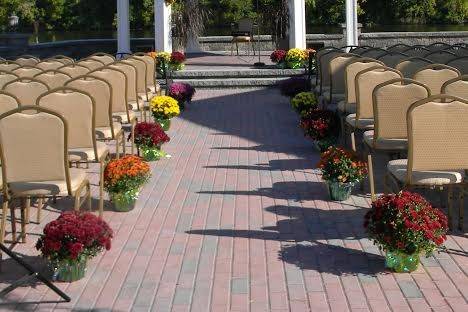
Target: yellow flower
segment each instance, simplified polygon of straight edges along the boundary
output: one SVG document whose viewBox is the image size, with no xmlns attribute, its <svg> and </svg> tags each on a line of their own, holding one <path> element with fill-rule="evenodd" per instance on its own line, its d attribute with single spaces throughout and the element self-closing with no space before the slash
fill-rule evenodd
<svg viewBox="0 0 468 312">
<path fill-rule="evenodd" d="M 162 52 L 156 52 L 156 58 L 160 59 L 164 59 L 167 62 L 169 62 L 171 58 L 171 54 L 168 52 L 160 51 Z"/>
<path fill-rule="evenodd" d="M 165 119 L 169 119 L 179 115 L 180 111 L 178 103 L 175 99 L 169 96 L 156 96 L 151 99 L 150 103 L 150 107 L 152 111 L 155 118 Z"/>
<path fill-rule="evenodd" d="M 297 48 L 289 49 L 286 55 L 286 61 L 293 62 L 295 62 L 304 61 L 308 59 L 308 55 L 307 50 L 305 50 Z"/>
</svg>

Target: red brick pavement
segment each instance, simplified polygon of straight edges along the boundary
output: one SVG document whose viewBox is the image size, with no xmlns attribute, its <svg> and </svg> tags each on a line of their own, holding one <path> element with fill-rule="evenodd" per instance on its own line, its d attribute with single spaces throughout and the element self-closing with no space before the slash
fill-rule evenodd
<svg viewBox="0 0 468 312">
<path fill-rule="evenodd" d="M 116 233 L 112 250 L 90 261 L 86 278 L 73 284 L 57 283 L 74 299 L 69 303 L 57 303 L 57 296 L 39 283 L 20 288 L 9 294 L 0 306 L 1 310 L 36 311 L 253 311 L 468 311 L 468 253 L 468 240 L 465 234 L 456 233 L 450 236 L 447 245 L 450 251 L 422 260 L 423 265 L 413 274 L 392 274 L 384 270 L 383 257 L 362 231 L 362 218 L 369 206 L 368 196 L 357 194 L 344 203 L 328 202 L 326 190 L 314 167 L 319 156 L 297 128 L 297 117 L 291 111 L 286 100 L 274 90 L 201 90 L 188 110 L 175 120 L 169 133 L 173 140 L 164 147 L 173 157 L 152 164 L 153 177 L 142 191 L 135 210 L 128 213 L 117 213 L 108 208 L 104 216 Z M 28 227 L 28 242 L 13 248 L 40 269 L 45 266 L 33 247 L 44 224 L 57 217 L 59 209 L 70 209 L 71 201 L 61 200 L 47 207 L 40 224 L 31 223 Z M 5 258 L 0 281 L 1 289 L 24 273 L 9 260 Z M 89 169 L 93 184 L 97 182 L 97 168 L 93 166 Z"/>
</svg>

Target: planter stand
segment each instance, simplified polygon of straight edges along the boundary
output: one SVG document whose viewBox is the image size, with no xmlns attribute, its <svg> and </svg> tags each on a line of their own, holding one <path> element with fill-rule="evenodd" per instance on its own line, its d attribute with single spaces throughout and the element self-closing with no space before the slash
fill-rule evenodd
<svg viewBox="0 0 468 312">
<path fill-rule="evenodd" d="M 71 298 L 54 285 L 50 280 L 37 271 L 27 263 L 25 262 L 15 254 L 3 244 L 0 243 L 0 250 L 6 254 L 17 263 L 22 267 L 27 270 L 28 274 L 13 283 L 0 292 L 0 298 L 2 298 L 10 292 L 33 279 L 37 279 L 44 283 L 44 284 L 58 295 L 67 302 L 71 302 Z"/>
</svg>

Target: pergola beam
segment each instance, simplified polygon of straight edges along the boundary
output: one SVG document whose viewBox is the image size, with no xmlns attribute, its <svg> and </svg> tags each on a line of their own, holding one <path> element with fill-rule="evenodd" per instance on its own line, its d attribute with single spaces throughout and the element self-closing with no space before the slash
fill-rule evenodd
<svg viewBox="0 0 468 312">
<path fill-rule="evenodd" d="M 171 15 L 171 5 L 166 5 L 165 0 L 154 0 L 154 14 L 155 36 L 155 47 L 156 51 L 172 52 L 172 38 Z"/>
<path fill-rule="evenodd" d="M 346 0 L 346 44 L 349 46 L 355 46 L 359 45 L 358 25 L 357 12 L 357 0 Z"/>
<path fill-rule="evenodd" d="M 130 27 L 129 4 L 129 0 L 117 0 L 117 53 L 131 53 L 130 42 Z"/>
<path fill-rule="evenodd" d="M 297 48 L 306 49 L 306 33 L 305 10 L 305 0 L 289 0 L 288 4 L 289 14 L 289 48 Z"/>
</svg>

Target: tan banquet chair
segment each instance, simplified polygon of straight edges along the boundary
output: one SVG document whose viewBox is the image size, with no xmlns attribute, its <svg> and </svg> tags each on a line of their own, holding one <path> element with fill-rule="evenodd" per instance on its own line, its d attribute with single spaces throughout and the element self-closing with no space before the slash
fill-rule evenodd
<svg viewBox="0 0 468 312">
<path fill-rule="evenodd" d="M 359 54 L 363 57 L 373 58 L 376 59 L 383 55 L 387 53 L 387 51 L 383 49 L 379 48 L 370 48 L 372 49 L 368 49 L 362 53 Z"/>
<path fill-rule="evenodd" d="M 4 89 L 3 88 L 7 83 L 19 78 L 19 76 L 9 71 L 0 71 L 0 89 Z"/>
<path fill-rule="evenodd" d="M 461 73 L 463 75 L 464 75 L 468 74 L 468 56 L 463 56 L 465 57 L 458 57 L 451 60 L 446 63 L 446 65 L 457 68 Z"/>
<path fill-rule="evenodd" d="M 356 113 L 348 115 L 345 120 L 345 130 L 350 130 L 351 143 L 353 151 L 356 151 L 355 131 L 357 130 L 361 132 L 373 129 L 374 125 L 373 98 L 373 91 L 376 86 L 392 79 L 403 78 L 401 72 L 389 67 L 379 65 L 362 70 L 355 76 L 356 109 Z M 345 137 L 347 132 L 345 131 Z"/>
<path fill-rule="evenodd" d="M 35 67 L 42 69 L 44 71 L 51 70 L 55 70 L 61 67 L 66 64 L 59 59 L 56 59 L 51 58 L 43 60 L 35 65 Z"/>
<path fill-rule="evenodd" d="M 108 65 L 115 62 L 116 60 L 114 56 L 106 53 L 100 52 L 92 54 L 87 58 L 92 59 L 94 59 L 99 61 L 105 65 Z"/>
<path fill-rule="evenodd" d="M 455 96 L 468 100 L 468 75 L 464 75 L 459 77 L 458 77 L 445 82 L 441 89 L 441 93 L 444 94 Z"/>
<path fill-rule="evenodd" d="M 59 70 L 50 70 L 43 72 L 34 76 L 34 78 L 47 84 L 50 89 L 58 88 L 59 87 L 63 87 L 68 80 L 72 79 L 73 78 L 69 75 Z"/>
<path fill-rule="evenodd" d="M 102 62 L 96 59 L 88 58 L 84 58 L 86 59 L 82 59 L 75 63 L 75 64 L 83 66 L 87 68 L 91 71 L 93 71 L 97 69 L 105 66 L 106 65 Z"/>
<path fill-rule="evenodd" d="M 75 63 L 73 64 L 65 65 L 57 69 L 58 70 L 63 73 L 67 74 L 73 78 L 75 78 L 86 74 L 90 72 L 90 69 L 87 67 Z"/>
<path fill-rule="evenodd" d="M 71 196 L 75 198 L 74 210 L 78 211 L 82 204 L 80 198 L 84 190 L 89 210 L 91 207 L 90 186 L 85 170 L 69 168 L 68 164 L 68 127 L 66 121 L 56 112 L 36 106 L 24 106 L 0 115 L 0 151 L 2 166 L 2 174 L 4 186 L 3 191 L 3 199 L 8 203 L 15 198 L 48 197 L 67 197 Z M 21 232 L 22 241 L 25 242 L 26 236 L 26 222 L 25 209 L 21 208 Z M 12 216 L 13 240 L 16 241 L 14 209 L 12 206 Z M 3 213 L 2 218 L 7 217 Z M 3 225 L 6 220 L 2 220 Z"/>
<path fill-rule="evenodd" d="M 0 71 L 8 71 L 10 72 L 15 69 L 21 67 L 21 65 L 13 61 L 5 60 L 7 61 L 0 61 Z"/>
<path fill-rule="evenodd" d="M 387 52 L 388 51 L 392 53 L 393 52 L 402 53 L 402 52 L 411 48 L 412 47 L 406 44 L 396 44 L 387 48 Z"/>
<path fill-rule="evenodd" d="M 16 96 L 10 93 L 4 91 L 0 91 L 0 115 L 9 111 L 15 109 L 19 107 L 19 101 Z"/>
<path fill-rule="evenodd" d="M 146 64 L 146 69 L 147 67 L 146 73 L 147 91 L 154 95 L 159 95 L 161 94 L 161 90 L 159 85 L 156 81 L 156 59 L 142 52 L 138 52 L 140 53 L 136 53 L 131 57 L 136 59 L 143 60 Z"/>
<path fill-rule="evenodd" d="M 389 179 L 397 185 L 399 189 L 415 188 L 426 189 L 438 188 L 447 190 L 448 198 L 448 213 L 449 227 L 452 228 L 452 207 L 453 191 L 454 187 L 460 187 L 459 198 L 459 220 L 458 225 L 459 229 L 463 229 L 464 192 L 466 191 L 465 172 L 468 168 L 468 145 L 464 143 L 468 141 L 468 101 L 460 98 L 447 95 L 436 95 L 427 99 L 421 100 L 412 105 L 407 114 L 408 134 L 408 159 L 393 160 L 388 163 L 385 183 L 387 187 Z"/>
<path fill-rule="evenodd" d="M 17 57 L 14 61 L 22 66 L 34 66 L 41 61 L 40 60 L 40 59 L 34 56 L 30 55 L 24 55 Z"/>
<path fill-rule="evenodd" d="M 412 78 L 414 75 L 419 69 L 431 64 L 433 64 L 433 62 L 427 59 L 426 59 L 419 57 L 409 57 L 411 58 L 404 59 L 399 62 L 395 67 L 395 68 L 403 74 L 405 78 Z"/>
<path fill-rule="evenodd" d="M 85 92 L 92 96 L 95 102 L 95 126 L 97 139 L 104 142 L 115 141 L 116 150 L 115 154 L 118 159 L 120 154 L 119 146 L 125 144 L 125 134 L 120 123 L 113 120 L 112 113 L 112 86 L 105 80 L 97 77 L 81 76 L 73 79 L 67 82 L 66 85 Z"/>
<path fill-rule="evenodd" d="M 421 57 L 431 52 L 429 49 L 424 46 L 420 45 L 413 45 L 415 46 L 411 46 L 407 49 L 402 51 L 401 52 L 411 56 L 412 57 Z"/>
<path fill-rule="evenodd" d="M 451 47 L 451 45 L 443 42 L 436 42 L 426 46 L 426 48 L 430 50 L 431 51 L 438 51 L 446 49 Z"/>
<path fill-rule="evenodd" d="M 50 58 L 50 59 L 54 59 L 59 61 L 66 65 L 69 65 L 74 63 L 76 61 L 72 58 L 64 55 L 55 55 L 51 57 Z"/>
<path fill-rule="evenodd" d="M 131 57 L 123 60 L 121 61 L 124 63 L 130 64 L 135 67 L 135 68 L 137 72 L 137 92 L 138 98 L 147 103 L 152 95 L 147 89 L 147 67 L 146 63 L 142 60 Z"/>
<path fill-rule="evenodd" d="M 437 64 L 444 64 L 453 59 L 457 57 L 458 56 L 454 53 L 449 51 L 434 51 L 422 57 L 428 59 Z"/>
<path fill-rule="evenodd" d="M 320 60 L 321 56 L 331 51 L 337 51 L 338 53 L 342 53 L 343 51 L 337 48 L 333 47 L 322 47 L 316 51 L 315 55 L 314 55 L 316 67 L 316 72 L 317 70 L 315 85 L 317 94 L 320 90 L 320 86 L 319 88 L 321 76 L 321 67 Z M 357 54 L 354 52 L 353 52 L 353 53 Z"/>
<path fill-rule="evenodd" d="M 17 75 L 18 77 L 23 78 L 32 78 L 36 75 L 43 72 L 43 70 L 39 68 L 33 66 L 29 66 L 25 65 L 25 66 L 20 67 L 13 70 L 11 72 Z"/>
<path fill-rule="evenodd" d="M 14 95 L 18 98 L 20 106 L 24 106 L 35 105 L 37 99 L 40 95 L 49 91 L 49 87 L 44 83 L 34 78 L 19 78 L 6 84 L 3 89 L 8 92 Z"/>
<path fill-rule="evenodd" d="M 330 72 L 329 81 L 330 91 L 324 94 L 323 95 L 325 102 L 332 104 L 336 102 L 343 101 L 345 97 L 345 87 L 346 89 L 345 80 L 345 69 L 348 64 L 354 60 L 360 58 L 360 56 L 356 54 L 348 53 L 343 53 L 337 55 L 330 60 L 329 67 L 329 74 Z"/>
<path fill-rule="evenodd" d="M 455 68 L 446 65 L 438 64 L 432 64 L 418 70 L 415 74 L 413 79 L 422 83 L 429 87 L 431 94 L 435 95 L 440 93 L 443 84 L 448 81 L 455 78 L 461 76 L 460 72 Z"/>
<path fill-rule="evenodd" d="M 369 172 L 369 180 L 372 200 L 376 200 L 375 191 L 372 156 L 372 152 L 382 152 L 392 156 L 401 154 L 407 150 L 407 134 L 406 113 L 408 109 L 413 103 L 426 98 L 431 95 L 429 88 L 416 80 L 406 79 L 394 79 L 378 85 L 374 88 L 373 95 L 374 123 L 374 130 L 369 130 L 363 133 L 363 137 L 364 145 L 367 151 L 367 155 Z"/>
<path fill-rule="evenodd" d="M 95 102 L 91 95 L 77 89 L 69 87 L 60 87 L 43 94 L 37 101 L 37 105 L 49 109 L 58 113 L 65 119 L 69 127 L 68 132 L 68 148 L 69 158 L 72 163 L 100 163 L 99 214 L 102 218 L 103 212 L 104 184 L 104 170 L 106 160 L 109 154 L 109 150 L 105 142 L 96 142 L 95 129 Z"/>
<path fill-rule="evenodd" d="M 378 57 L 377 60 L 381 61 L 382 62 L 387 66 L 393 68 L 402 60 L 410 57 L 406 54 L 398 52 L 391 51 Z"/>
<path fill-rule="evenodd" d="M 318 59 L 319 64 L 320 68 L 319 75 L 320 73 L 320 79 L 319 84 L 320 85 L 316 86 L 315 92 L 319 95 L 323 95 L 326 93 L 330 92 L 330 74 L 329 69 L 330 71 L 329 63 L 334 57 L 343 53 L 343 51 L 338 49 L 334 49 L 324 52 Z"/>
</svg>

